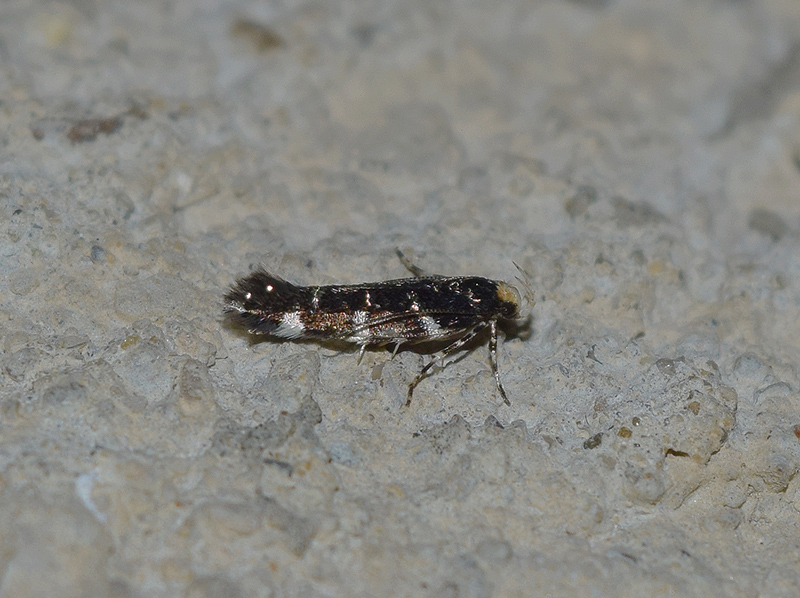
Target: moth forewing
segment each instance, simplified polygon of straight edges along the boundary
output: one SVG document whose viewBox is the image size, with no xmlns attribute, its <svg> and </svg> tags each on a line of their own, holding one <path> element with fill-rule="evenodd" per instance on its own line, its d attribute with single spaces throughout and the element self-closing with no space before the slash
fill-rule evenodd
<svg viewBox="0 0 800 598">
<path fill-rule="evenodd" d="M 287 340 L 313 339 L 326 340 L 343 340 L 360 346 L 359 361 L 367 346 L 394 345 L 394 352 L 405 345 L 436 341 L 453 341 L 426 365 L 409 386 L 406 405 L 410 404 L 414 389 L 422 381 L 439 358 L 443 359 L 462 348 L 488 326 L 490 330 L 489 346 L 491 366 L 498 390 L 506 404 L 510 404 L 500 380 L 496 357 L 498 320 L 512 320 L 519 317 L 520 295 L 516 288 L 504 282 L 478 277 L 423 276 L 357 285 L 299 286 L 272 275 L 262 268 L 235 282 L 225 297 L 225 308 L 235 321 L 246 327 L 251 334 L 263 334 Z"/>
</svg>

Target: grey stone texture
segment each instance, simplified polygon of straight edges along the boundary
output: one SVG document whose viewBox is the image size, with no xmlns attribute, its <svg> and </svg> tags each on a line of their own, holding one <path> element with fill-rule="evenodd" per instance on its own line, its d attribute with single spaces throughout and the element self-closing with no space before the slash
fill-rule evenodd
<svg viewBox="0 0 800 598">
<path fill-rule="evenodd" d="M 624 0 L 461 2 L 125 0 L 5 0 L 0 12 L 0 596 L 119 597 L 613 596 L 794 597 L 800 595 L 800 45 L 800 1 Z M 410 408 L 404 407 L 406 388 L 428 356 L 370 350 L 358 366 L 356 350 L 323 344 L 254 341 L 225 322 L 220 301 L 228 285 L 258 263 L 299 284 L 356 283 L 404 276 L 395 247 L 431 272 L 514 280 L 527 297 L 523 327 L 500 343 L 500 369 L 512 406 L 504 406 L 494 386 L 484 345 L 419 384 Z"/>
</svg>

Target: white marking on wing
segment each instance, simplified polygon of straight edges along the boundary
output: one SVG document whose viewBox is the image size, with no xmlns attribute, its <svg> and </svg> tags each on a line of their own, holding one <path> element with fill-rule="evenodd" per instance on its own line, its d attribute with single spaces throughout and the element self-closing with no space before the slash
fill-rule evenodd
<svg viewBox="0 0 800 598">
<path fill-rule="evenodd" d="M 374 340 L 372 336 L 372 331 L 370 327 L 370 316 L 369 312 L 362 310 L 353 312 L 351 319 L 351 324 L 354 330 L 354 333 L 345 338 L 346 341 L 361 344 L 370 344 L 370 342 Z"/>
<path fill-rule="evenodd" d="M 300 319 L 301 317 L 301 312 L 287 312 L 281 317 L 281 322 L 274 332 L 273 334 L 278 337 L 289 339 L 296 339 L 302 337 L 306 330 Z"/>
<path fill-rule="evenodd" d="M 421 321 L 422 321 L 422 325 L 425 330 L 427 335 L 433 337 L 439 336 L 442 332 L 441 328 L 438 324 L 432 317 L 428 316 L 422 316 Z"/>
</svg>

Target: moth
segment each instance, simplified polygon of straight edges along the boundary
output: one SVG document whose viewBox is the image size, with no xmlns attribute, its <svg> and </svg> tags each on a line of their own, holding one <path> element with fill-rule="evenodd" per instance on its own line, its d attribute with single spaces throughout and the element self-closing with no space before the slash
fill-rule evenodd
<svg viewBox="0 0 800 598">
<path fill-rule="evenodd" d="M 359 362 L 368 346 L 394 346 L 392 357 L 404 346 L 437 341 L 451 342 L 425 365 L 408 387 L 406 406 L 410 405 L 414 390 L 437 362 L 459 350 L 488 327 L 490 361 L 497 388 L 505 403 L 510 404 L 500 379 L 497 363 L 498 321 L 518 319 L 521 301 L 518 289 L 504 282 L 475 276 L 451 277 L 425 274 L 397 250 L 398 256 L 414 277 L 379 282 L 348 285 L 298 286 L 259 268 L 236 282 L 224 297 L 225 309 L 233 321 L 246 328 L 251 334 L 266 335 L 279 339 L 298 340 L 308 339 L 345 341 L 360 346 Z"/>
</svg>

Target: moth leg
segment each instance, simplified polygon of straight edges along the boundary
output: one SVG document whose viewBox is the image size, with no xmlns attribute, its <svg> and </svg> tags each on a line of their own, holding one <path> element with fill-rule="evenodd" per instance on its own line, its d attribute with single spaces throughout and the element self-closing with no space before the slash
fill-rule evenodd
<svg viewBox="0 0 800 598">
<path fill-rule="evenodd" d="M 440 360 L 444 363 L 444 359 L 448 356 L 461 348 L 469 342 L 486 327 L 487 323 L 483 322 L 476 326 L 466 334 L 442 350 L 440 357 L 434 356 L 422 369 L 409 386 L 407 398 L 406 407 L 410 405 L 414 389 L 425 378 L 428 371 Z"/>
<path fill-rule="evenodd" d="M 359 354 L 357 362 L 357 365 L 360 365 L 362 359 L 366 349 L 367 345 L 368 344 L 362 344 L 360 350 L 359 349 Z"/>
<path fill-rule="evenodd" d="M 402 341 L 397 341 L 395 345 L 394 349 L 392 353 L 391 358 L 393 360 L 399 349 L 402 343 Z"/>
<path fill-rule="evenodd" d="M 399 248 L 396 248 L 396 253 L 402 264 L 416 277 L 422 277 L 426 276 L 425 271 L 414 264 L 403 254 Z"/>
<path fill-rule="evenodd" d="M 498 390 L 506 405 L 511 406 L 501 382 L 497 362 L 497 320 L 491 320 L 490 327 L 491 332 L 489 341 L 490 359 L 492 370 Z"/>
</svg>

